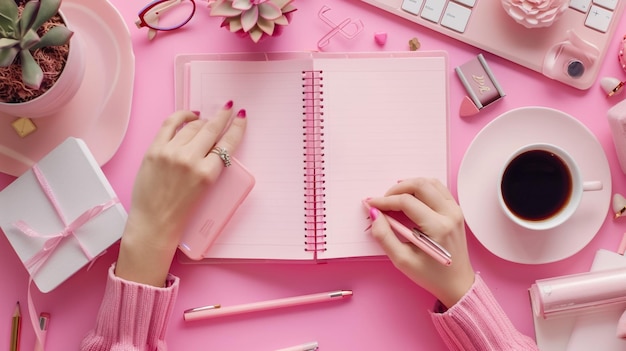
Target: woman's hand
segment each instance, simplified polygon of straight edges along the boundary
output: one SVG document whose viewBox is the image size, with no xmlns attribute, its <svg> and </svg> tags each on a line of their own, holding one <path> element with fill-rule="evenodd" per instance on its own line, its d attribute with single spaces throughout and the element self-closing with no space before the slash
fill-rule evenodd
<svg viewBox="0 0 626 351">
<path fill-rule="evenodd" d="M 224 168 L 224 164 L 220 157 L 210 151 L 216 146 L 226 149 L 232 155 L 242 139 L 246 125 L 245 110 L 240 110 L 236 117 L 232 118 L 232 102 L 230 101 L 210 119 L 199 119 L 197 114 L 187 111 L 178 111 L 166 119 L 146 153 L 135 181 L 128 221 L 122 237 L 120 251 L 116 267 L 116 275 L 124 279 L 157 286 L 163 286 L 179 241 L 186 224 L 195 207 L 209 186 L 215 182 Z"/>
<path fill-rule="evenodd" d="M 373 220 L 371 230 L 372 234 L 397 268 L 412 280 L 434 295 L 448 308 L 455 304 L 470 288 L 474 281 L 475 275 L 469 259 L 467 247 L 463 214 L 460 208 L 447 188 L 437 180 L 420 178 L 402 181 L 390 188 L 384 197 L 372 198 L 366 201 L 371 207 L 370 216 Z M 449 267 L 443 265 L 412 244 L 403 242 L 395 235 L 386 219 L 379 211 L 401 211 L 416 224 L 419 229 L 449 251 L 452 257 L 452 263 Z"/>
</svg>

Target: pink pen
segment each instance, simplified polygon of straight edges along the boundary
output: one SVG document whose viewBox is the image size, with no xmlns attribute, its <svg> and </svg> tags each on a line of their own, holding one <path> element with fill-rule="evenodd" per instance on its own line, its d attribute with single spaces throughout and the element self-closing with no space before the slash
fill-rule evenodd
<svg viewBox="0 0 626 351">
<path fill-rule="evenodd" d="M 50 314 L 46 312 L 41 312 L 39 318 L 39 326 L 41 331 L 41 335 L 42 339 L 40 340 L 36 337 L 34 349 L 36 351 L 43 351 L 45 348 L 46 337 L 48 329 L 50 318 Z"/>
<path fill-rule="evenodd" d="M 189 309 L 184 311 L 184 321 L 191 321 L 247 313 L 274 309 L 329 301 L 338 301 L 353 294 L 351 290 L 339 290 L 329 292 L 319 293 L 293 297 L 251 303 L 233 306 L 223 307 L 220 305 L 213 305 Z"/>
<path fill-rule="evenodd" d="M 309 343 L 295 346 L 284 348 L 275 351 L 315 351 L 319 349 L 318 343 L 316 342 L 311 342 Z"/>
<path fill-rule="evenodd" d="M 427 235 L 416 228 L 410 229 L 392 217 L 380 212 L 386 218 L 393 230 L 442 264 L 448 266 L 452 263 L 451 258 L 451 254 L 444 248 Z M 371 210 L 371 206 L 365 201 L 363 201 L 364 206 L 369 210 Z"/>
</svg>

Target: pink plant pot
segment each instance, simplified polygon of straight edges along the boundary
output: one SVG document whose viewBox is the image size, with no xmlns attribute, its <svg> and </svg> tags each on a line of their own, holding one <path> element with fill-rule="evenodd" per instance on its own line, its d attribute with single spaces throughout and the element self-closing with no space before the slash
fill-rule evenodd
<svg viewBox="0 0 626 351">
<path fill-rule="evenodd" d="M 78 90 L 83 80 L 85 70 L 84 45 L 81 40 L 80 33 L 75 32 L 70 40 L 69 51 L 67 60 L 63 70 L 57 81 L 50 89 L 40 96 L 29 101 L 18 103 L 10 103 L 0 102 L 0 112 L 19 117 L 36 118 L 40 118 L 52 115 L 60 110 L 65 104 L 71 100 Z M 60 11 L 59 14 L 68 28 L 72 29 L 71 25 Z"/>
</svg>

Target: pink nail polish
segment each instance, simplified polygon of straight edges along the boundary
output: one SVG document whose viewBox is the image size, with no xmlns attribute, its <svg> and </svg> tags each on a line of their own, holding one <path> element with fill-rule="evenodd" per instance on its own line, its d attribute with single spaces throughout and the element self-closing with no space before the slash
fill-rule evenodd
<svg viewBox="0 0 626 351">
<path fill-rule="evenodd" d="M 192 111 L 191 112 L 197 116 L 200 116 L 200 111 L 194 111 L 196 110 Z"/>
<path fill-rule="evenodd" d="M 240 118 L 246 118 L 246 110 L 244 109 L 240 109 L 237 114 L 236 116 Z"/>
<path fill-rule="evenodd" d="M 233 102 L 234 101 L 230 100 L 229 101 L 228 100 L 224 106 L 224 109 L 228 110 L 232 108 L 233 106 Z"/>
<path fill-rule="evenodd" d="M 380 213 L 380 211 L 374 207 L 371 207 L 370 210 L 370 217 L 372 221 L 375 221 L 379 215 Z"/>
</svg>

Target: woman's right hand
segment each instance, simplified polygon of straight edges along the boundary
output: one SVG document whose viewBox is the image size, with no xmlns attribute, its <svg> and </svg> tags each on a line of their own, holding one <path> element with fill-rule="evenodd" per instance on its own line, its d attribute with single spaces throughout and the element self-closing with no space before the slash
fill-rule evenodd
<svg viewBox="0 0 626 351">
<path fill-rule="evenodd" d="M 442 183 L 434 179 L 416 178 L 402 181 L 391 187 L 383 197 L 370 198 L 366 202 L 371 206 L 370 215 L 372 222 L 371 233 L 397 268 L 413 281 L 431 293 L 449 308 L 461 299 L 474 283 L 475 274 L 470 261 L 467 246 L 464 219 L 461 209 L 449 191 Z M 385 217 L 380 215 L 380 211 L 402 211 L 423 232 L 450 252 L 453 261 L 450 266 L 443 265 L 411 243 L 403 242 L 396 236 Z"/>
</svg>

